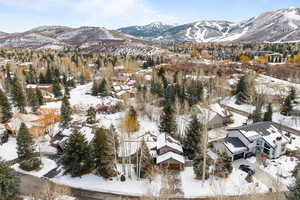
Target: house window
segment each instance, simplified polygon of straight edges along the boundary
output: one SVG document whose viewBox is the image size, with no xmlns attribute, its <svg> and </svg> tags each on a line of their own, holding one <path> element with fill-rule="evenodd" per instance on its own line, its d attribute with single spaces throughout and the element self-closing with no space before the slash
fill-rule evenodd
<svg viewBox="0 0 300 200">
<path fill-rule="evenodd" d="M 257 140 L 256 146 L 257 145 L 258 146 L 262 146 L 263 142 L 261 140 Z"/>
</svg>

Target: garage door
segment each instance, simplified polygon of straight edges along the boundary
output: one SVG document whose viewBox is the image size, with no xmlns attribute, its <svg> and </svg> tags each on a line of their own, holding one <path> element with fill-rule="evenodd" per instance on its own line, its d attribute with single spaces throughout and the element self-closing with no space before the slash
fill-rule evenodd
<svg viewBox="0 0 300 200">
<path fill-rule="evenodd" d="M 239 159 L 244 158 L 244 153 L 239 153 L 241 154 L 237 154 L 233 156 L 234 161 L 235 160 Z"/>
</svg>

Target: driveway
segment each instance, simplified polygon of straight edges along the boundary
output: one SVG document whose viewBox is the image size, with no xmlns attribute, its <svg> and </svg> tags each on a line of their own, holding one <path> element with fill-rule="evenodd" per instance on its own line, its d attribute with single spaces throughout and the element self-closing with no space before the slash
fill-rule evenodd
<svg viewBox="0 0 300 200">
<path fill-rule="evenodd" d="M 255 171 L 254 177 L 269 188 L 270 188 L 275 192 L 287 191 L 288 189 L 286 185 L 282 183 L 278 180 L 266 172 L 259 168 L 259 165 L 256 163 L 252 163 L 247 160 L 243 159 L 240 159 L 233 162 L 233 167 L 236 168 L 237 168 L 242 164 L 251 166 Z"/>
</svg>

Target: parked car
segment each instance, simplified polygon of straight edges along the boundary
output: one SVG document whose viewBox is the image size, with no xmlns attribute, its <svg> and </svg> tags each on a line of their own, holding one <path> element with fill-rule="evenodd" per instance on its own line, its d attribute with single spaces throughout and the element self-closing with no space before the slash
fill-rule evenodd
<svg viewBox="0 0 300 200">
<path fill-rule="evenodd" d="M 4 143 L 8 142 L 9 135 L 6 130 L 5 132 L 4 130 L 4 132 L 0 134 L 0 144 L 4 144 Z"/>
<path fill-rule="evenodd" d="M 251 176 L 252 175 L 255 173 L 255 170 L 253 169 L 248 165 L 245 165 L 243 164 L 239 166 L 239 169 L 245 172 L 249 175 Z"/>
</svg>

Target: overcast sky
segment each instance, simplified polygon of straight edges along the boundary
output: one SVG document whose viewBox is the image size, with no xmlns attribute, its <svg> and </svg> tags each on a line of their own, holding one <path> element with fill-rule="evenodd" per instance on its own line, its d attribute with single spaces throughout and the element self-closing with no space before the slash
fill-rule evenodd
<svg viewBox="0 0 300 200">
<path fill-rule="evenodd" d="M 291 7 L 300 7 L 300 0 L 0 0 L 0 31 L 9 32 L 21 32 L 38 26 L 47 25 L 63 25 L 75 27 L 84 26 L 95 26 L 106 27 L 112 29 L 130 25 L 142 25 L 156 21 L 161 21 L 165 23 L 178 24 L 187 23 L 203 19 L 222 19 L 236 22 L 247 19 L 262 13 L 262 12 Z"/>
</svg>

